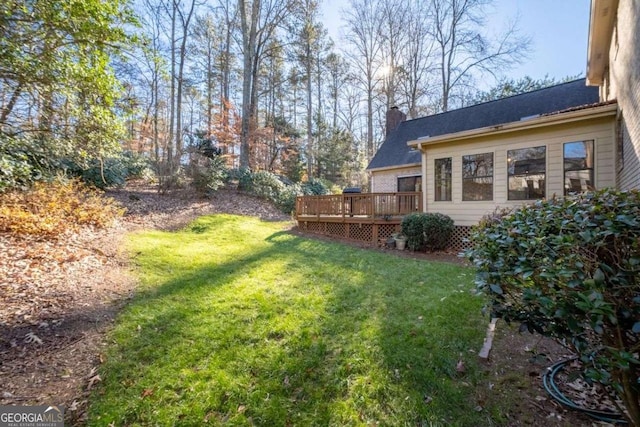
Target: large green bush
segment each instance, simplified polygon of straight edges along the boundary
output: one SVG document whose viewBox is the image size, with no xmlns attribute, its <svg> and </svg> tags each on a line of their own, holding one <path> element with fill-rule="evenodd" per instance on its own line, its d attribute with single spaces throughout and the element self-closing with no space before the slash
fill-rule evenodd
<svg viewBox="0 0 640 427">
<path fill-rule="evenodd" d="M 86 164 L 81 164 L 70 159 L 65 160 L 66 170 L 68 174 L 81 178 L 86 183 L 92 186 L 103 189 L 110 187 L 115 187 L 124 185 L 129 178 L 150 178 L 153 174 L 149 159 L 139 154 L 128 151 L 124 151 L 117 154 L 106 158 L 102 160 L 96 159 L 91 160 Z"/>
<path fill-rule="evenodd" d="M 225 186 L 229 179 L 229 171 L 226 166 L 224 158 L 218 155 L 216 155 L 210 158 L 207 158 L 204 165 L 198 164 L 194 164 L 189 167 L 188 173 L 191 177 L 193 187 L 199 192 L 205 194 L 218 191 L 221 188 Z"/>
<path fill-rule="evenodd" d="M 285 187 L 278 197 L 276 204 L 281 211 L 285 213 L 290 214 L 294 212 L 296 207 L 296 198 L 303 194 L 300 184 L 293 184 Z"/>
<path fill-rule="evenodd" d="M 488 295 L 493 315 L 511 322 L 520 322 L 522 328 L 561 339 L 579 353 L 587 379 L 613 386 L 625 404 L 631 423 L 640 426 L 640 362 L 638 356 L 640 349 L 640 191 L 623 192 L 604 190 L 570 198 L 542 201 L 521 208 L 499 219 L 484 220 L 471 234 L 472 248 L 466 254 L 477 269 L 476 283 L 480 291 Z"/>
<path fill-rule="evenodd" d="M 120 157 L 111 157 L 102 161 L 92 160 L 87 168 L 80 168 L 75 165 L 71 166 L 70 171 L 73 174 L 80 177 L 84 182 L 97 188 L 103 189 L 109 187 L 114 187 L 123 186 L 126 182 L 128 171 L 126 166 Z"/>
<path fill-rule="evenodd" d="M 301 186 L 302 193 L 305 195 L 324 195 L 330 193 L 329 186 L 322 179 L 312 178 L 302 183 Z"/>
<path fill-rule="evenodd" d="M 407 246 L 414 251 L 426 249 L 429 250 L 443 250 L 448 246 L 450 238 L 454 228 L 454 223 L 452 219 L 446 215 L 438 213 L 412 213 L 404 217 L 401 224 L 402 232 L 407 238 Z"/>
<path fill-rule="evenodd" d="M 271 201 L 283 212 L 289 214 L 295 211 L 296 196 L 307 195 L 320 195 L 327 194 L 329 190 L 327 184 L 321 180 L 313 179 L 300 184 L 292 182 L 286 178 L 267 171 L 262 171 L 252 172 L 247 169 L 233 169 L 228 172 L 228 179 L 238 181 L 238 189 L 261 198 Z"/>
<path fill-rule="evenodd" d="M 433 251 L 446 249 L 448 245 L 454 228 L 454 221 L 449 216 L 439 213 L 426 213 L 423 219 L 423 224 L 424 244 L 427 249 Z"/>
<path fill-rule="evenodd" d="M 286 186 L 276 175 L 266 171 L 258 171 L 252 174 L 252 186 L 250 193 L 262 198 L 276 202 L 286 187 Z"/>
<path fill-rule="evenodd" d="M 49 180 L 56 176 L 56 171 L 60 170 L 60 161 L 47 149 L 48 145 L 40 137 L 15 137 L 0 133 L 0 193 L 14 189 L 26 189 L 36 182 L 42 180 Z"/>
<path fill-rule="evenodd" d="M 403 217 L 401 224 L 402 233 L 407 237 L 407 246 L 409 249 L 414 251 L 419 250 L 424 246 L 423 221 L 423 213 L 412 213 Z"/>
</svg>

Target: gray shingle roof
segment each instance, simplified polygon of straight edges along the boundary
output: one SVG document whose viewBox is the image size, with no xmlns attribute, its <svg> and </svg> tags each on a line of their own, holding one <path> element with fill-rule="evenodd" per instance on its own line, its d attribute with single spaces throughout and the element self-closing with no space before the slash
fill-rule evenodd
<svg viewBox="0 0 640 427">
<path fill-rule="evenodd" d="M 433 137 L 463 131 L 519 121 L 524 117 L 548 114 L 584 105 L 597 103 L 599 99 L 599 92 L 598 87 L 586 86 L 585 78 L 558 85 L 446 112 L 403 122 L 393 131 L 389 134 L 366 169 L 374 169 L 420 163 L 421 159 L 418 151 L 410 149 L 406 142 L 425 136 Z"/>
</svg>

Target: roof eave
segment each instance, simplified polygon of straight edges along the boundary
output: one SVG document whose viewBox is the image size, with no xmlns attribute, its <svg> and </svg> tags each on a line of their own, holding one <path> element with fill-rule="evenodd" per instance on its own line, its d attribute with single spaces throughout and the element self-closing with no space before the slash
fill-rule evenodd
<svg viewBox="0 0 640 427">
<path fill-rule="evenodd" d="M 599 86 L 603 84 L 606 70 L 609 63 L 609 50 L 618 4 L 618 0 L 592 0 L 591 5 L 589 33 L 588 40 L 586 81 L 589 86 Z"/>
<path fill-rule="evenodd" d="M 422 164 L 419 162 L 413 162 L 415 163 L 410 163 L 394 165 L 380 167 L 374 168 L 367 168 L 366 170 L 369 172 L 374 172 L 390 170 L 397 169 L 402 169 L 416 166 L 420 166 Z"/>
<path fill-rule="evenodd" d="M 532 119 L 508 123 L 442 135 L 426 139 L 421 139 L 408 141 L 406 145 L 422 150 L 427 146 L 457 141 L 466 140 L 488 135 L 495 135 L 555 125 L 615 115 L 617 111 L 617 103 L 613 102 L 604 105 L 573 111 L 562 113 L 547 115 Z"/>
</svg>

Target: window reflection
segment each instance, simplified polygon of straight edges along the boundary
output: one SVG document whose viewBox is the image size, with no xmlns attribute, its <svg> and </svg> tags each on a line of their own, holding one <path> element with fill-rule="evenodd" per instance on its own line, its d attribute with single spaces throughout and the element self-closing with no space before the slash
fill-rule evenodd
<svg viewBox="0 0 640 427">
<path fill-rule="evenodd" d="M 545 198 L 546 168 L 546 147 L 543 146 L 513 150 L 507 151 L 508 173 L 508 200 L 531 200 Z"/>
<path fill-rule="evenodd" d="M 565 195 L 580 193 L 586 191 L 590 191 L 595 189 L 594 182 L 594 140 L 574 142 L 564 144 L 564 179 Z"/>
<path fill-rule="evenodd" d="M 434 179 L 435 193 L 434 201 L 451 201 L 452 183 L 452 158 L 444 158 L 442 159 L 435 159 L 435 175 Z"/>
<path fill-rule="evenodd" d="M 493 153 L 484 153 L 480 154 L 463 156 L 463 163 L 462 167 L 463 177 L 463 188 L 462 201 L 472 201 L 493 200 Z"/>
</svg>

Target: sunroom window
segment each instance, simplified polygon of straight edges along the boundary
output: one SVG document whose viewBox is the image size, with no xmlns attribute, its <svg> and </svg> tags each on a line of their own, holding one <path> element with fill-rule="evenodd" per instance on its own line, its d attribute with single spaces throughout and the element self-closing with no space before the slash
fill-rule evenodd
<svg viewBox="0 0 640 427">
<path fill-rule="evenodd" d="M 435 169 L 434 184 L 435 195 L 434 198 L 435 201 L 452 201 L 452 158 L 448 158 L 438 159 L 434 160 Z"/>
<path fill-rule="evenodd" d="M 467 155 L 462 157 L 462 188 L 462 201 L 484 201 L 493 200 L 493 153 L 482 153 L 484 154 Z"/>
<path fill-rule="evenodd" d="M 572 142 L 564 144 L 564 181 L 565 195 L 580 193 L 586 191 L 590 191 L 595 189 L 594 182 L 594 140 L 588 140 L 586 141 Z"/>
<path fill-rule="evenodd" d="M 533 200 L 545 197 L 546 167 L 546 146 L 536 147 L 512 150 L 507 150 L 508 174 L 508 200 Z"/>
</svg>

